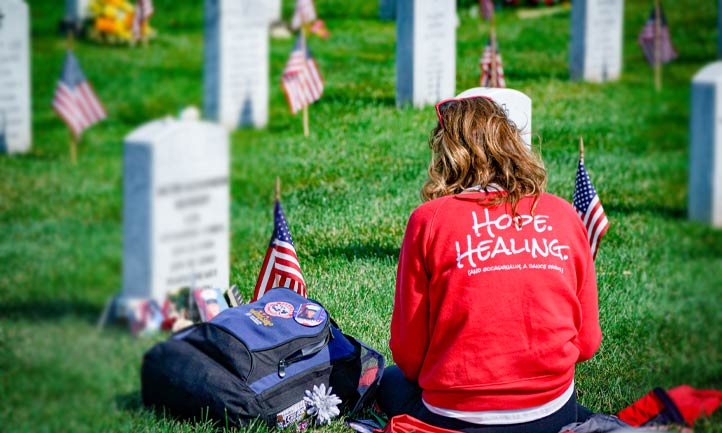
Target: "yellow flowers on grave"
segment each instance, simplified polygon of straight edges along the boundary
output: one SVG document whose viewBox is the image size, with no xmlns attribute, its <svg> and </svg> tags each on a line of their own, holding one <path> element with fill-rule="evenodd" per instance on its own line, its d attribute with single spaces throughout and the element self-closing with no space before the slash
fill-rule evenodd
<svg viewBox="0 0 722 433">
<path fill-rule="evenodd" d="M 134 44 L 139 41 L 146 41 L 156 33 L 150 26 L 147 19 L 136 17 L 137 6 L 126 0 L 91 0 L 89 7 L 91 17 L 87 33 L 89 38 L 98 42 L 110 44 Z"/>
</svg>

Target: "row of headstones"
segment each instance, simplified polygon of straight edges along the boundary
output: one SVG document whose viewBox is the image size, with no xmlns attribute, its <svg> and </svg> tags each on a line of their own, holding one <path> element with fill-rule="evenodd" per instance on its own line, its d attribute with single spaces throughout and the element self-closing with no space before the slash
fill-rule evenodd
<svg viewBox="0 0 722 433">
<path fill-rule="evenodd" d="M 262 0 L 207 0 L 205 4 L 204 109 L 206 116 L 230 128 L 241 126 L 263 127 L 268 123 L 268 53 L 268 20 L 280 18 L 280 0 L 270 2 Z M 393 9 L 397 18 L 397 63 L 396 97 L 398 105 L 412 104 L 417 107 L 429 104 L 454 94 L 456 69 L 455 30 L 456 19 L 455 0 L 381 0 L 379 8 L 384 15 Z M 604 81 L 618 78 L 621 70 L 623 0 L 588 0 L 576 2 L 572 10 L 570 56 L 570 74 L 572 78 L 590 81 Z M 7 82 L 21 84 L 12 88 L 17 110 L 5 109 L 23 122 L 4 121 L 16 127 L 13 132 L 26 131 L 25 138 L 8 150 L 23 151 L 30 146 L 28 40 L 28 30 L 13 30 L 11 26 L 28 28 L 27 10 L 22 20 L 9 20 L 7 34 L 16 35 L 17 40 L 6 44 L 8 58 L 17 62 L 17 66 L 7 65 Z M 66 18 L 79 19 L 87 8 L 87 0 L 66 0 Z M 11 7 L 19 5 L 19 0 L 2 0 Z"/>
<path fill-rule="evenodd" d="M 189 119 L 156 121 L 142 127 L 126 138 L 124 162 L 124 298 L 131 299 L 150 295 L 158 299 L 177 287 L 186 285 L 227 287 L 229 277 L 228 250 L 229 228 L 229 185 L 228 135 L 225 129 L 215 124 Z M 712 184 L 694 178 L 696 171 L 692 170 L 690 186 L 690 216 L 722 226 L 722 132 L 722 62 L 704 68 L 695 78 L 693 94 L 695 98 L 692 115 L 692 165 L 707 164 L 712 172 L 710 152 L 718 154 L 718 177 Z M 408 55 L 416 49 L 397 48 L 398 63 L 410 68 L 430 71 L 421 82 L 430 87 L 423 90 L 436 96 L 424 102 L 437 102 L 445 93 L 453 95 L 454 87 L 445 77 L 455 75 L 453 54 L 447 59 L 439 59 L 429 53 L 453 53 L 454 36 L 443 23 L 453 22 L 454 0 L 417 2 L 413 14 L 400 13 L 399 27 L 412 29 L 415 46 L 424 46 L 425 56 Z M 226 5 L 220 0 L 206 2 L 206 16 L 218 16 L 218 22 L 206 31 L 206 46 L 222 47 L 206 55 L 206 67 L 214 71 L 250 71 L 246 78 L 268 75 L 267 68 L 243 59 L 223 67 L 222 52 L 254 52 L 267 50 L 265 39 L 249 28 L 258 28 L 264 24 L 256 21 L 240 22 L 242 4 Z M 206 86 L 206 93 L 217 94 L 223 99 L 206 106 L 207 113 L 213 113 L 227 126 L 233 126 L 239 122 L 232 117 L 223 119 L 221 106 L 232 106 L 235 99 L 258 101 L 251 95 L 241 93 L 222 96 L 223 84 L 238 77 L 221 74 L 210 89 Z M 531 100 L 517 91 L 510 100 L 505 92 L 513 117 L 526 120 L 525 139 L 530 144 Z M 258 106 L 245 102 L 241 111 L 241 123 L 265 117 Z M 425 26 L 408 17 L 412 15 L 423 17 Z M 493 96 L 504 89 L 489 89 Z M 254 15 L 253 9 L 245 9 L 246 14 Z M 196 143 L 206 143 L 201 149 Z"/>
<path fill-rule="evenodd" d="M 123 299 L 153 297 L 160 300 L 170 291 L 184 285 L 227 287 L 229 279 L 229 155 L 228 130 L 219 124 L 188 118 L 179 120 L 166 119 L 149 122 L 127 136 L 124 145 L 124 212 Z M 212 113 L 222 124 L 232 127 L 244 122 L 265 124 L 267 91 L 256 93 L 257 77 L 268 77 L 268 62 L 247 60 L 268 57 L 268 42 L 265 22 L 259 18 L 260 1 L 206 0 L 205 71 L 206 113 Z M 399 68 L 415 78 L 405 83 L 408 93 L 419 91 L 432 95 L 424 98 L 422 104 L 435 102 L 454 93 L 455 59 L 454 0 L 423 1 L 399 0 L 397 11 L 400 40 L 397 50 Z M 690 216 L 722 227 L 722 61 L 704 68 L 693 80 L 691 164 L 698 169 L 690 169 Z M 27 59 L 19 61 L 28 46 L 28 8 L 19 0 L 0 0 L 0 14 L 7 19 L 0 24 L 0 131 L 7 125 L 30 124 L 29 116 L 5 117 L 9 105 L 13 113 L 29 112 L 29 97 L 16 97 L 12 92 L 28 73 Z M 233 52 L 245 52 L 244 59 L 227 60 Z M 235 111 L 225 109 L 240 100 L 244 102 Z M 223 93 L 235 82 L 244 84 Z M 22 35 L 17 39 L 9 39 L 5 35 Z M 531 121 L 531 101 L 526 118 Z M 18 25 L 26 27 L 21 31 L 11 28 Z"/>
<path fill-rule="evenodd" d="M 114 315 L 123 317 L 136 300 L 152 298 L 161 302 L 170 291 L 185 286 L 226 288 L 229 281 L 229 199 L 229 151 L 227 130 L 217 124 L 189 119 L 164 119 L 145 124 L 125 137 L 123 163 L 123 288 L 113 307 Z M 235 64 L 226 64 L 221 68 L 220 49 L 227 53 L 269 49 L 264 34 L 268 23 L 257 19 L 251 23 L 228 18 L 249 16 L 266 17 L 267 12 L 256 9 L 247 14 L 246 5 L 267 7 L 267 3 L 253 2 L 238 3 L 209 0 L 206 4 L 206 16 L 217 19 L 206 34 L 206 73 L 214 79 L 206 80 L 207 109 L 211 116 L 219 116 L 221 108 L 229 105 L 229 99 L 239 97 L 238 92 L 225 95 L 221 90 L 222 86 L 237 88 L 229 85 L 236 78 L 230 74 L 235 69 L 253 80 L 244 83 L 243 91 L 252 89 L 257 77 L 267 77 L 267 63 L 237 58 Z M 0 0 L 0 154 L 29 151 L 31 140 L 29 46 L 29 17 L 27 4 L 19 0 Z M 84 20 L 87 1 L 67 0 L 65 23 Z M 248 112 L 242 112 L 248 117 L 265 118 L 264 104 L 256 100 Z M 239 120 L 225 117 L 216 117 L 224 123 L 234 126 Z M 220 13 L 221 3 L 227 4 L 227 9 Z"/>
<path fill-rule="evenodd" d="M 161 302 L 167 294 L 181 287 L 228 287 L 230 278 L 229 248 L 230 232 L 230 164 L 228 131 L 239 126 L 263 127 L 267 124 L 269 97 L 269 23 L 280 19 L 280 0 L 275 1 L 269 16 L 268 0 L 206 0 L 204 4 L 205 27 L 204 38 L 204 115 L 217 122 L 205 122 L 191 116 L 187 118 L 158 120 L 142 126 L 125 138 L 124 147 L 124 218 L 123 289 L 115 304 L 115 315 L 121 315 L 137 299 L 152 298 Z"/>
<path fill-rule="evenodd" d="M 205 5 L 204 96 L 204 114 L 229 128 L 244 126 L 265 127 L 268 119 L 269 60 L 268 21 L 280 19 L 281 0 L 206 0 Z M 452 0 L 380 0 L 379 8 L 382 15 L 397 17 L 397 62 L 396 99 L 399 106 L 409 104 L 419 107 L 453 95 L 455 90 L 456 62 L 455 38 L 456 2 Z M 622 67 L 622 38 L 623 0 L 588 0 L 575 2 L 572 11 L 569 73 L 574 80 L 604 81 L 618 78 Z M 19 0 L 2 0 L 10 16 L 18 15 L 18 19 L 6 19 L 2 49 L 3 57 L 8 59 L 0 77 L 7 85 L 7 96 L 0 101 L 0 128 L 5 127 L 6 152 L 24 152 L 30 148 L 29 30 L 26 6 Z M 66 19 L 81 20 L 87 11 L 88 0 L 66 0 Z M 720 53 L 722 57 L 722 33 L 720 29 Z M 14 14 L 16 8 L 24 11 Z M 722 29 L 722 12 L 719 25 Z"/>
<path fill-rule="evenodd" d="M 455 31 L 456 19 L 455 2 L 450 0 L 429 1 L 407 0 L 380 0 L 379 8 L 381 19 L 397 19 L 397 103 L 412 102 L 416 107 L 452 95 L 455 84 Z M 601 82 L 618 79 L 622 68 L 623 0 L 584 0 L 575 2 L 572 7 L 569 64 L 570 77 L 574 80 Z M 722 38 L 719 45 L 722 51 Z M 412 77 L 407 80 L 400 77 Z"/>
<path fill-rule="evenodd" d="M 206 25 L 204 62 L 205 76 L 205 92 L 204 107 L 208 117 L 215 119 L 230 128 L 248 125 L 260 127 L 266 125 L 268 100 L 268 61 L 259 61 L 268 56 L 268 24 L 281 18 L 281 0 L 206 0 L 205 5 Z M 0 0 L 0 153 L 21 153 L 30 151 L 32 140 L 30 53 L 30 23 L 28 6 L 23 0 Z M 88 0 L 66 0 L 64 23 L 77 23 L 88 17 Z"/>
</svg>

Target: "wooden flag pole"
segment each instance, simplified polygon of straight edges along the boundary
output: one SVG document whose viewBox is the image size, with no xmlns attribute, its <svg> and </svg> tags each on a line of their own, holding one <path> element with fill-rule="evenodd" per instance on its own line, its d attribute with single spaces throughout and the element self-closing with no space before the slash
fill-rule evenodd
<svg viewBox="0 0 722 433">
<path fill-rule="evenodd" d="M 659 0 L 655 0 L 654 7 L 655 20 L 654 27 L 654 67 L 655 89 L 659 92 L 662 86 L 661 56 L 661 12 Z"/>
<path fill-rule="evenodd" d="M 74 38 L 73 31 L 69 31 L 68 33 L 67 31 L 67 37 L 66 42 L 68 51 L 73 49 L 74 42 Z"/>
<path fill-rule="evenodd" d="M 309 111 L 308 106 L 311 104 L 306 104 L 303 109 L 303 126 L 304 136 L 307 137 L 309 136 Z M 301 25 L 301 48 L 304 58 L 304 64 L 307 60 L 306 33 L 304 25 Z"/>
<path fill-rule="evenodd" d="M 139 29 L 142 47 L 147 49 L 148 45 L 148 35 L 149 25 L 148 23 L 149 19 L 145 15 L 146 10 L 139 11 L 143 14 L 140 21 L 140 29 Z"/>
<path fill-rule="evenodd" d="M 76 165 L 77 161 L 77 144 L 78 140 L 75 136 L 71 130 L 70 135 L 70 158 L 72 165 Z"/>
<path fill-rule="evenodd" d="M 275 201 L 276 200 L 277 202 L 280 198 L 280 191 L 281 185 L 280 178 L 278 175 L 276 178 Z"/>
<path fill-rule="evenodd" d="M 141 44 L 144 49 L 148 47 L 149 45 L 147 34 L 148 28 L 147 20 L 143 20 L 141 23 L 141 27 L 140 31 L 141 35 Z"/>
<path fill-rule="evenodd" d="M 579 138 L 579 150 L 580 160 L 583 164 L 584 160 L 584 147 L 583 138 L 581 135 Z"/>
</svg>

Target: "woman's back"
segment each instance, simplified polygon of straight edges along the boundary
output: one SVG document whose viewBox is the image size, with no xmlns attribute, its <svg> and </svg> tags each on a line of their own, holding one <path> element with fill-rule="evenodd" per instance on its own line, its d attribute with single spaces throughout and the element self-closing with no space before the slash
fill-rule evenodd
<svg viewBox="0 0 722 433">
<path fill-rule="evenodd" d="M 575 363 L 590 357 L 598 347 L 601 335 L 596 317 L 596 285 L 593 265 L 584 229 L 574 210 L 567 202 L 549 194 L 540 196 L 532 215 L 532 197 L 523 198 L 517 207 L 518 217 L 513 220 L 504 204 L 491 207 L 479 204 L 485 193 L 476 192 L 444 197 L 423 204 L 411 216 L 402 248 L 397 278 L 397 297 L 392 324 L 391 348 L 396 362 L 405 373 L 416 371 L 418 383 L 424 391 L 424 401 L 434 406 L 473 411 L 522 408 L 542 404 L 559 396 L 572 384 Z M 421 327 L 428 329 L 426 338 L 418 338 Z M 407 326 L 416 315 L 417 327 Z M 424 309 L 428 322 L 420 321 Z M 426 292 L 415 295 L 426 284 Z"/>
<path fill-rule="evenodd" d="M 575 403 L 574 365 L 591 357 L 600 344 L 596 279 L 592 255 L 583 224 L 569 203 L 544 191 L 547 179 L 543 163 L 528 147 L 500 104 L 490 99 L 486 88 L 474 88 L 435 105 L 438 122 L 431 132 L 429 142 L 432 153 L 427 180 L 420 192 L 426 202 L 412 213 L 405 232 L 397 272 L 390 346 L 396 365 L 384 370 L 378 405 L 391 416 L 405 412 L 433 425 L 475 433 L 508 433 L 513 432 L 556 433 L 567 423 L 583 420 L 589 411 Z"/>
</svg>

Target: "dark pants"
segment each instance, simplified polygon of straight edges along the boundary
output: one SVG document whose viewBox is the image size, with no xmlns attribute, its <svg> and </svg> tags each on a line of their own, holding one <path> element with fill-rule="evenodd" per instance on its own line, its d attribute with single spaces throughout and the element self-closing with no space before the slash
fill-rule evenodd
<svg viewBox="0 0 722 433">
<path fill-rule="evenodd" d="M 396 366 L 390 366 L 384 370 L 377 399 L 380 408 L 390 417 L 401 414 L 408 414 L 429 424 L 444 428 L 462 431 L 468 433 L 558 433 L 562 426 L 575 422 L 582 422 L 591 416 L 592 412 L 577 403 L 575 393 L 563 407 L 556 412 L 543 418 L 531 422 L 509 425 L 485 425 L 475 424 L 438 415 L 431 412 L 424 406 L 421 395 L 422 389 L 416 384 L 406 379 L 400 369 Z"/>
</svg>

